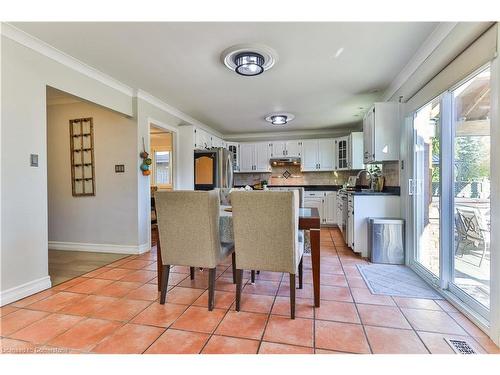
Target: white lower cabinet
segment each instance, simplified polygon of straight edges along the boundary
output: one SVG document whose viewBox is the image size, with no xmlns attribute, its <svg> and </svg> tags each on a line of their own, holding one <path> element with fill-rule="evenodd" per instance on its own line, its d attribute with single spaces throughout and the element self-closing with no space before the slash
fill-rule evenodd
<svg viewBox="0 0 500 375">
<path fill-rule="evenodd" d="M 320 216 L 320 221 L 322 225 L 337 225 L 337 207 L 336 200 L 337 200 L 335 191 L 306 191 L 304 197 L 304 207 L 311 208 L 318 208 Z"/>
<path fill-rule="evenodd" d="M 369 257 L 368 244 L 368 218 L 372 217 L 385 218 L 400 218 L 400 196 L 390 195 L 364 195 L 348 194 L 347 244 L 354 252 L 359 253 L 363 257 Z"/>
<path fill-rule="evenodd" d="M 329 191 L 325 193 L 324 204 L 324 220 L 325 224 L 333 225 L 337 225 L 337 213 L 338 209 L 337 204 L 337 195 L 335 191 Z"/>
</svg>

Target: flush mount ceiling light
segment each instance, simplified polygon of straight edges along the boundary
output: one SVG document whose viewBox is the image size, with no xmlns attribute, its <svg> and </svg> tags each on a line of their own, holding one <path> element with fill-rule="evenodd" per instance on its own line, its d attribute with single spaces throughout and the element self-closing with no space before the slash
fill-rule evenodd
<svg viewBox="0 0 500 375">
<path fill-rule="evenodd" d="M 274 125 L 284 125 L 293 120 L 296 117 L 292 114 L 288 113 L 277 113 L 275 114 L 271 114 L 264 119 Z"/>
<path fill-rule="evenodd" d="M 277 62 L 277 56 L 276 52 L 267 46 L 256 44 L 234 45 L 221 53 L 221 60 L 225 65 L 226 67 L 242 76 L 256 76 L 271 68 Z"/>
</svg>

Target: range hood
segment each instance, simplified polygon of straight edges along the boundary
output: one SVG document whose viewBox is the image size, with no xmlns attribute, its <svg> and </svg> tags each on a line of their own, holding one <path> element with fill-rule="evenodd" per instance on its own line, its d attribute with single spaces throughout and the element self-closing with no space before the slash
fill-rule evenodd
<svg viewBox="0 0 500 375">
<path fill-rule="evenodd" d="M 300 165 L 301 161 L 302 160 L 298 157 L 287 157 L 281 158 L 283 157 L 277 158 L 270 158 L 270 164 L 273 166 L 281 166 L 296 165 Z"/>
</svg>

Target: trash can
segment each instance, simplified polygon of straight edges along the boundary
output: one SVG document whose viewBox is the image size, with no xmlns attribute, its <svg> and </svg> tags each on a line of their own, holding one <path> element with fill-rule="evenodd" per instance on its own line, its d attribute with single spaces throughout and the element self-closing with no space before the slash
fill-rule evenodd
<svg viewBox="0 0 500 375">
<path fill-rule="evenodd" d="M 372 263 L 399 264 L 405 264 L 404 238 L 404 220 L 395 218 L 368 218 L 368 249 Z"/>
</svg>

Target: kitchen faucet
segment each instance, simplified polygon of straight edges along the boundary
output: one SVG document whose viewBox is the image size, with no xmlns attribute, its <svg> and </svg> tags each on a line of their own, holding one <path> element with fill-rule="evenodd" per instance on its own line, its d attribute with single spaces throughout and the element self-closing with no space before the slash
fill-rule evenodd
<svg viewBox="0 0 500 375">
<path fill-rule="evenodd" d="M 361 174 L 364 172 L 368 174 L 370 179 L 369 185 L 369 189 L 372 190 L 373 190 L 373 175 L 368 170 L 364 169 L 358 172 L 356 176 L 356 180 L 358 180 Z"/>
</svg>

